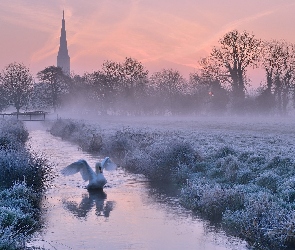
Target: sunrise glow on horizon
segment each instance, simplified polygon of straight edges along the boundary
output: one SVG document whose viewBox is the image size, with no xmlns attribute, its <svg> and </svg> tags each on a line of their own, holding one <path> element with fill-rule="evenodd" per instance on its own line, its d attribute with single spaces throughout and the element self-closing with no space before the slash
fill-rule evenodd
<svg viewBox="0 0 295 250">
<path fill-rule="evenodd" d="M 13 0 L 0 2 L 0 24 L 1 38 L 0 42 L 1 50 L 0 69 L 12 62 L 21 62 L 28 66 L 34 74 L 48 66 L 56 64 L 56 58 L 58 49 L 62 15 L 62 10 L 65 10 L 66 29 L 69 53 L 71 60 L 71 70 L 78 75 L 100 69 L 102 64 L 106 60 L 121 62 L 128 56 L 138 60 L 151 72 L 167 68 L 177 69 L 187 77 L 189 73 L 193 73 L 198 66 L 200 58 L 209 55 L 212 48 L 225 33 L 234 29 L 241 31 L 245 30 L 254 34 L 257 38 L 283 40 L 294 43 L 293 26 L 295 19 L 295 4 L 293 0 L 280 1 L 276 0 L 225 1 L 196 1 L 188 0 L 171 2 L 167 0 L 134 0 L 90 1 L 84 2 L 80 0 L 44 1 L 30 0 L 26 1 Z"/>
</svg>

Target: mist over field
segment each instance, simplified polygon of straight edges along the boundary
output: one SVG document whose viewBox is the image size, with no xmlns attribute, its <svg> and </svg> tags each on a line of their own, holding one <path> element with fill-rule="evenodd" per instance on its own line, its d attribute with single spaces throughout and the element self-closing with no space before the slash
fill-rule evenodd
<svg viewBox="0 0 295 250">
<path fill-rule="evenodd" d="M 127 171 L 142 174 L 151 181 L 174 183 L 180 191 L 179 204 L 193 211 L 205 219 L 218 224 L 228 234 L 242 239 L 255 249 L 292 249 L 295 245 L 295 145 L 294 122 L 295 92 L 295 45 L 284 41 L 264 41 L 245 31 L 232 30 L 224 35 L 208 56 L 200 59 L 200 70 L 190 74 L 189 80 L 182 76 L 178 70 L 170 69 L 163 69 L 151 74 L 140 61 L 127 56 L 123 62 L 105 61 L 99 69 L 79 75 L 66 71 L 61 67 L 49 66 L 37 73 L 36 80 L 24 64 L 13 62 L 3 69 L 0 76 L 0 108 L 5 122 L 5 115 L 12 115 L 15 119 L 22 115 L 34 115 L 42 113 L 51 134 L 78 145 L 83 151 L 114 158 Z M 18 125 L 13 125 L 8 137 L 3 127 L 0 132 L 4 134 L 0 149 L 4 159 L 13 160 L 2 167 L 9 173 L 8 165 L 16 169 L 16 181 L 20 181 L 19 172 L 23 170 L 5 151 L 11 142 L 10 138 L 20 130 L 26 135 L 26 130 Z M 250 93 L 251 81 L 249 73 L 250 68 L 258 68 L 264 72 L 265 78 L 259 87 Z M 38 172 L 39 167 L 32 164 L 32 169 Z M 47 175 L 47 167 L 40 175 Z M 62 33 L 65 39 L 64 19 Z M 25 150 L 22 156 L 30 157 Z M 13 177 L 8 188 L 12 188 Z M 27 137 L 22 142 L 23 148 Z M 26 181 L 34 181 L 27 177 Z"/>
</svg>

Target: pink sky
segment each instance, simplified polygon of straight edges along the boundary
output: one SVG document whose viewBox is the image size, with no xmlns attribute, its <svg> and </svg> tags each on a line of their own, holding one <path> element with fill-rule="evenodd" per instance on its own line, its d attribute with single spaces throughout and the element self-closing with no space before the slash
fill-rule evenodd
<svg viewBox="0 0 295 250">
<path fill-rule="evenodd" d="M 190 72 L 194 72 L 201 57 L 208 55 L 212 48 L 225 33 L 233 29 L 245 30 L 256 35 L 257 38 L 284 40 L 295 43 L 295 0 L 214 0 L 184 0 L 180 1 L 164 0 L 52 0 L 48 1 L 32 0 L 1 0 L 0 5 L 0 30 L 1 34 L 0 45 L 1 50 L 0 69 L 12 62 L 21 62 L 28 66 L 34 74 L 48 66 L 56 64 L 56 58 L 58 49 L 62 15 L 62 10 L 65 10 L 66 27 L 69 53 L 71 58 L 71 71 L 78 74 L 100 69 L 104 60 L 123 61 L 125 57 L 131 57 L 141 61 L 151 73 L 164 68 L 172 68 L 178 70 L 187 77 Z"/>
</svg>

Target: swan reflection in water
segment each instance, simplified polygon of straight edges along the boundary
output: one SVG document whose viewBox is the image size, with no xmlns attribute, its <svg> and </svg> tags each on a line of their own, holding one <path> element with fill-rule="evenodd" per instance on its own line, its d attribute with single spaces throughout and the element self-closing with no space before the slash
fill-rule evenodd
<svg viewBox="0 0 295 250">
<path fill-rule="evenodd" d="M 110 212 L 114 209 L 115 205 L 114 201 L 106 201 L 107 195 L 103 190 L 88 190 L 88 193 L 84 193 L 82 196 L 82 199 L 79 205 L 77 202 L 76 202 L 63 199 L 63 204 L 64 208 L 71 212 L 73 215 L 79 218 L 86 218 L 88 213 L 92 210 L 95 205 L 95 214 L 98 216 L 108 217 L 110 216 Z"/>
</svg>

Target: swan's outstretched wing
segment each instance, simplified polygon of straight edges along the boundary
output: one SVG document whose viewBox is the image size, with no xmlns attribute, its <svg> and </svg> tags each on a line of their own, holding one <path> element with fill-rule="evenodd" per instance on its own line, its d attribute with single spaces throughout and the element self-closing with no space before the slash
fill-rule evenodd
<svg viewBox="0 0 295 250">
<path fill-rule="evenodd" d="M 85 160 L 80 160 L 78 161 L 73 163 L 64 168 L 61 172 L 62 174 L 66 176 L 78 173 L 79 171 L 84 181 L 87 181 L 92 179 L 95 177 L 95 173 Z"/>
<path fill-rule="evenodd" d="M 101 162 L 101 166 L 103 170 L 104 169 L 108 171 L 116 170 L 117 169 L 117 165 L 114 162 L 113 163 L 109 157 L 107 157 Z"/>
</svg>

